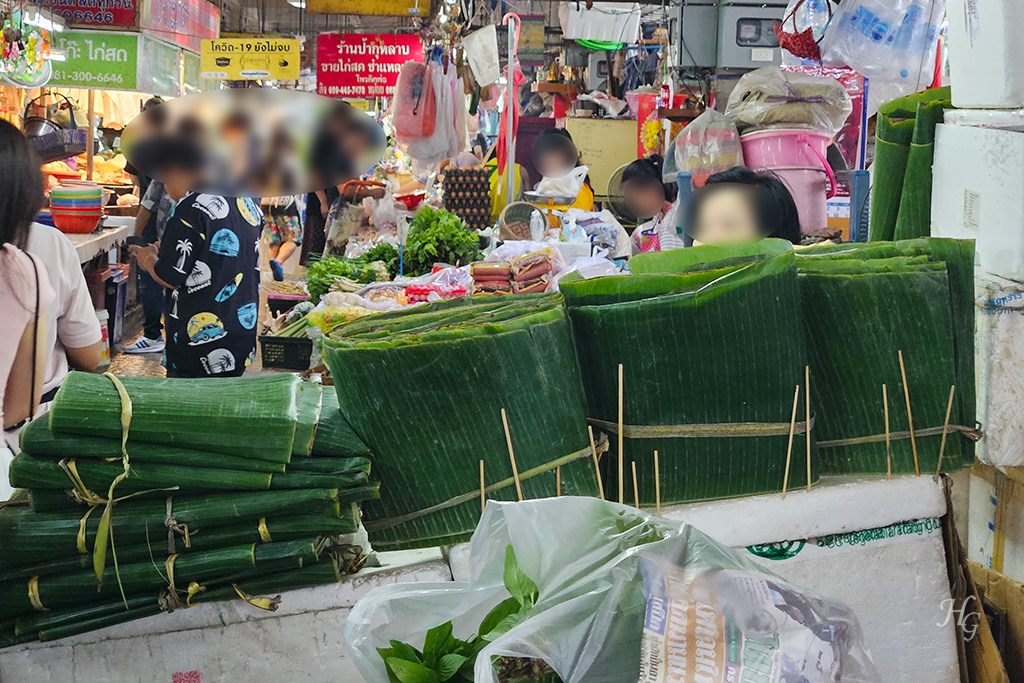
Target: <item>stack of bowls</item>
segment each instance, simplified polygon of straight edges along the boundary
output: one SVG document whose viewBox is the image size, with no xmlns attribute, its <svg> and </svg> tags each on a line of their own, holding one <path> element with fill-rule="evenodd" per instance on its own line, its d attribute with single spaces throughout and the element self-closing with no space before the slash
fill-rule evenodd
<svg viewBox="0 0 1024 683">
<path fill-rule="evenodd" d="M 103 210 L 102 199 L 102 188 L 98 185 L 82 185 L 76 184 L 72 186 L 62 186 L 51 189 L 50 198 L 50 210 L 53 217 L 54 225 L 63 232 L 79 234 L 90 233 L 96 229 L 102 217 Z"/>
</svg>

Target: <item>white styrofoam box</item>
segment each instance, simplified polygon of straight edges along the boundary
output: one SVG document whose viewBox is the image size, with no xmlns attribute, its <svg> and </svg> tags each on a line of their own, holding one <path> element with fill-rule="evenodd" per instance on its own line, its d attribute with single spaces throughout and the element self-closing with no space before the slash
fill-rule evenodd
<svg viewBox="0 0 1024 683">
<path fill-rule="evenodd" d="M 1020 38 L 1024 32 L 1024 4 L 1019 0 L 947 0 L 950 81 L 954 106 L 962 108 L 1019 108 L 1024 106 L 1024 43 Z"/>
<path fill-rule="evenodd" d="M 943 541 L 938 519 L 947 513 L 944 488 L 930 477 L 899 476 L 890 481 L 880 478 L 827 477 L 810 492 L 793 490 L 784 500 L 777 494 L 681 505 L 663 509 L 664 518 L 688 522 L 719 542 L 735 548 L 774 545 L 773 549 L 759 549 L 760 555 L 773 554 L 780 559 L 756 558 L 777 574 L 797 586 L 846 603 L 857 616 L 863 628 L 875 664 L 886 683 L 959 683 L 954 623 L 944 622 L 950 594 Z M 465 580 L 468 574 L 468 546 L 455 546 L 448 553 L 455 580 Z"/>
<path fill-rule="evenodd" d="M 986 271 L 1004 278 L 1024 280 L 1024 133 L 984 128 L 939 124 L 936 129 L 931 216 L 931 235 L 937 237 L 976 239 L 976 263 Z"/>
<path fill-rule="evenodd" d="M 944 112 L 944 124 L 1000 129 L 1018 132 L 1024 132 L 1024 109 L 949 109 Z"/>
<path fill-rule="evenodd" d="M 976 267 L 975 282 L 976 312 L 975 360 L 977 381 L 977 418 L 983 427 L 985 437 L 977 444 L 977 458 L 983 462 L 1002 467 L 1024 466 L 1024 284 L 989 274 Z"/>
<path fill-rule="evenodd" d="M 578 39 L 613 42 L 635 43 L 639 35 L 641 16 L 640 5 L 635 3 L 631 5 L 615 2 L 595 2 L 589 8 L 582 3 L 561 2 L 559 8 L 559 18 L 564 38 L 574 40 Z"/>
<path fill-rule="evenodd" d="M 58 683 L 88 681 L 111 683 L 257 683 L 284 681 L 291 683 L 336 683 L 362 680 L 349 656 L 340 631 L 353 605 L 373 587 L 398 582 L 451 580 L 450 569 L 437 550 L 380 553 L 382 568 L 366 569 L 338 584 L 286 592 L 277 612 L 261 611 L 239 600 L 198 604 L 192 607 L 48 643 L 34 643 L 0 650 L 0 680 L 4 683 Z"/>
</svg>

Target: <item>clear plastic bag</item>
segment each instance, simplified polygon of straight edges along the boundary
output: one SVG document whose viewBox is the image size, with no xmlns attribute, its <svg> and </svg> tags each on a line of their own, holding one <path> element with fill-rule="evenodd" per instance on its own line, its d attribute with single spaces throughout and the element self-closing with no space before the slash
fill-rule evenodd
<svg viewBox="0 0 1024 683">
<path fill-rule="evenodd" d="M 708 109 L 686 126 L 676 138 L 673 151 L 674 167 L 677 172 L 690 172 L 695 185 L 702 186 L 709 176 L 744 163 L 743 152 L 736 125 L 724 115 L 713 109 Z M 665 182 L 676 182 L 674 172 L 671 179 Z"/>
<path fill-rule="evenodd" d="M 766 577 L 773 576 L 732 550 L 720 546 L 693 529 L 629 507 L 592 498 L 564 497 L 512 503 L 489 502 L 469 545 L 469 582 L 395 584 L 374 589 L 355 605 L 342 631 L 356 666 L 369 683 L 389 683 L 385 666 L 377 651 L 394 639 L 420 649 L 427 631 L 452 620 L 455 638 L 470 639 L 491 609 L 510 597 L 505 582 L 507 548 L 512 546 L 521 572 L 535 584 L 539 592 L 525 616 L 484 646 L 476 660 L 473 679 L 477 683 L 500 683 L 491 661 L 498 657 L 538 659 L 550 666 L 565 683 L 619 683 L 638 680 L 647 603 L 641 576 L 641 557 L 679 562 L 692 577 L 714 570 L 739 568 Z M 850 646 L 843 655 L 843 681 L 850 683 L 878 683 L 855 621 L 850 621 Z M 843 609 L 824 602 L 836 614 L 849 615 Z"/>
<path fill-rule="evenodd" d="M 834 136 L 843 126 L 852 111 L 852 100 L 842 85 L 833 78 L 812 76 L 791 72 L 783 72 L 777 67 L 765 67 L 743 75 L 730 95 L 725 114 L 741 132 L 756 128 L 810 128 Z"/>
<path fill-rule="evenodd" d="M 566 175 L 559 178 L 549 178 L 544 176 L 535 189 L 537 194 L 547 197 L 571 197 L 575 200 L 582 188 L 589 171 L 588 166 L 582 165 L 574 168 Z"/>
<path fill-rule="evenodd" d="M 720 545 L 694 528 L 686 525 L 680 535 L 641 550 L 641 569 L 647 605 L 641 654 L 639 683 L 758 681 L 765 683 L 877 683 L 882 681 L 870 658 L 858 620 L 845 605 L 815 596 L 787 583 L 737 551 Z"/>
<path fill-rule="evenodd" d="M 460 152 L 456 127 L 455 103 L 453 96 L 453 83 L 456 78 L 456 66 L 451 62 L 446 70 L 440 63 L 431 63 L 425 66 L 423 72 L 408 63 L 403 67 L 393 108 L 395 119 L 395 133 L 400 149 L 414 160 L 413 172 L 435 169 L 441 160 L 454 157 Z M 432 126 L 418 120 L 422 112 L 433 112 Z M 406 82 L 400 81 L 406 72 L 407 66 L 409 75 Z"/>
<path fill-rule="evenodd" d="M 846 0 L 840 4 L 822 41 L 822 59 L 826 66 L 849 66 L 868 78 L 907 84 L 911 92 L 918 92 L 929 84 L 933 78 L 938 37 L 945 14 L 945 0 Z"/>
</svg>

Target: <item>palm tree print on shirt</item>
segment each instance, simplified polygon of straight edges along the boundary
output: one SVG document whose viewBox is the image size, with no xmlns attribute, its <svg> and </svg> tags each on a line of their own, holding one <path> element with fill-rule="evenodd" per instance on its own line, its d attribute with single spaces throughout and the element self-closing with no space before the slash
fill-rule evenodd
<svg viewBox="0 0 1024 683">
<path fill-rule="evenodd" d="M 176 250 L 180 255 L 177 263 L 174 268 L 174 270 L 180 273 L 185 274 L 183 269 L 186 259 L 192 250 L 191 240 L 178 240 L 176 246 Z"/>
</svg>

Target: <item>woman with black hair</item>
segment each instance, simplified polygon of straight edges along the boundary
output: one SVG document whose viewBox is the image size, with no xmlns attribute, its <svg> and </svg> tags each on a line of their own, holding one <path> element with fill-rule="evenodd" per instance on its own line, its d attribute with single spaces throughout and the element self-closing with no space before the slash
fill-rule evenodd
<svg viewBox="0 0 1024 683">
<path fill-rule="evenodd" d="M 662 179 L 663 158 L 657 154 L 636 160 L 624 169 L 620 185 L 629 210 L 640 219 L 649 219 L 634 230 L 632 254 L 681 248 L 685 245 L 677 227 L 678 189 L 674 183 L 665 183 Z"/>
<path fill-rule="evenodd" d="M 22 250 L 26 245 L 31 223 L 44 203 L 43 186 L 38 159 L 21 132 L 8 122 L 0 120 L 0 208 L 0 407 L 5 431 L 16 429 L 35 413 L 42 391 L 47 363 L 46 331 L 49 307 L 55 297 L 45 267 L 41 261 Z M 0 441 L 0 500 L 6 500 L 13 491 L 8 482 L 8 467 L 13 456 L 8 448 Z"/>
<path fill-rule="evenodd" d="M 739 166 L 710 176 L 704 187 L 690 195 L 687 208 L 687 234 L 693 238 L 695 244 L 722 244 L 749 243 L 765 237 L 784 239 L 794 244 L 800 244 L 801 238 L 798 210 L 789 190 L 777 176 L 766 172 L 757 172 L 745 167 Z"/>
<path fill-rule="evenodd" d="M 569 132 L 561 128 L 550 128 L 541 132 L 535 140 L 532 149 L 532 161 L 536 170 L 545 178 L 562 178 L 583 164 Z M 586 211 L 594 211 L 594 194 L 588 175 L 572 204 L 562 206 L 556 205 L 551 208 L 564 211 L 570 208 L 577 208 Z"/>
</svg>

